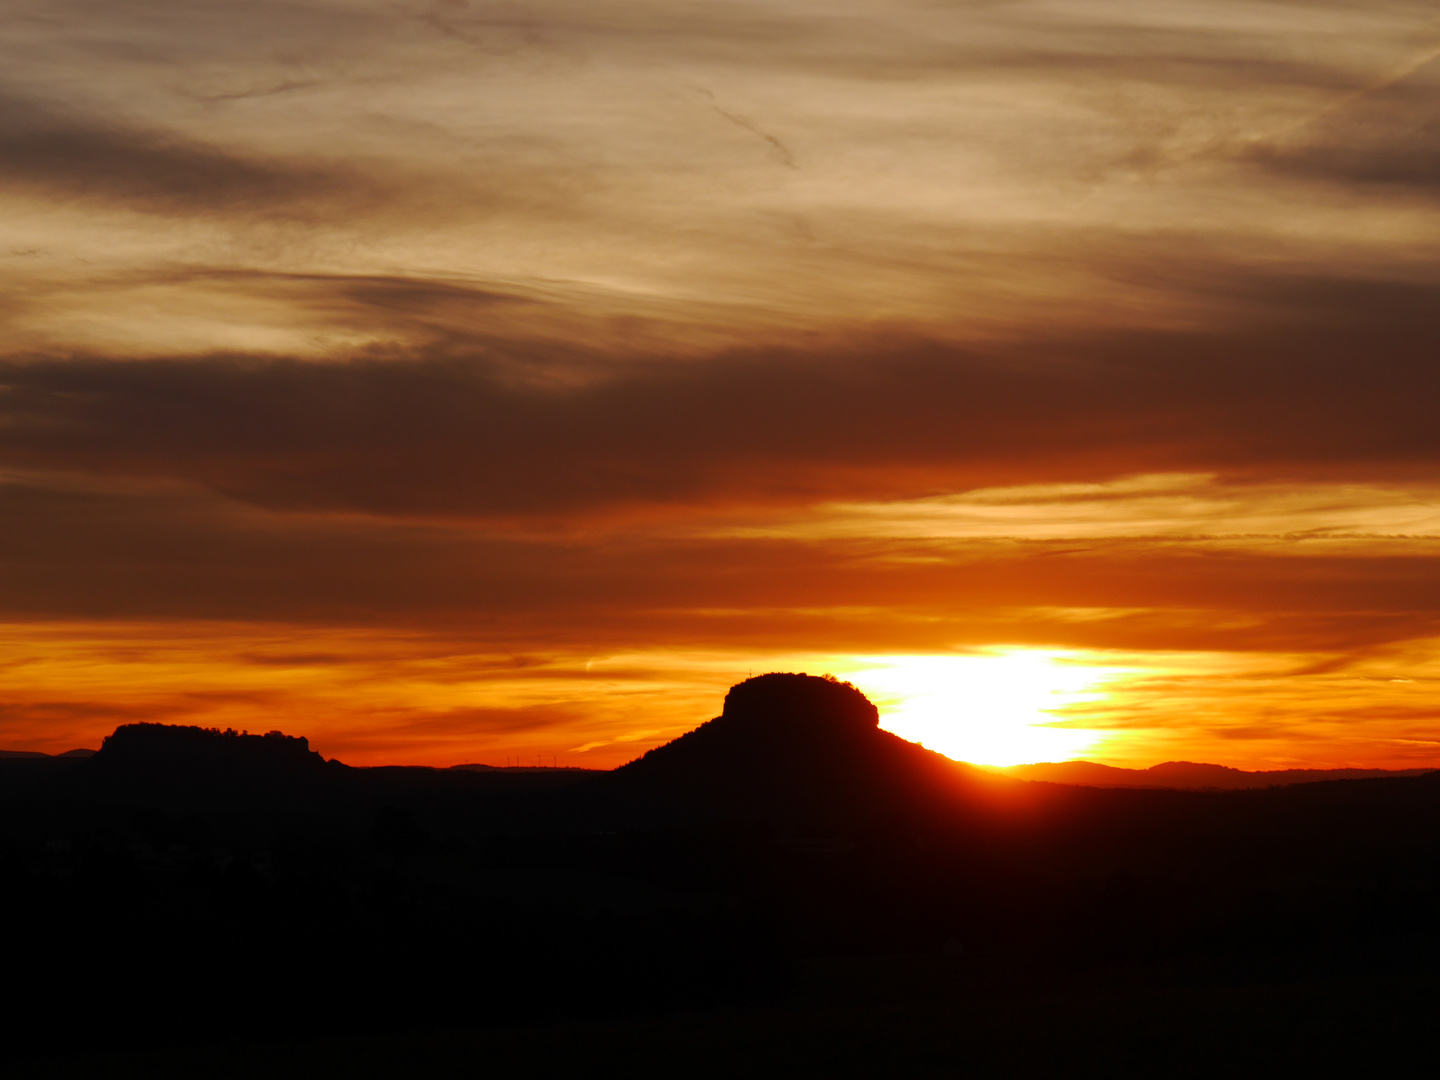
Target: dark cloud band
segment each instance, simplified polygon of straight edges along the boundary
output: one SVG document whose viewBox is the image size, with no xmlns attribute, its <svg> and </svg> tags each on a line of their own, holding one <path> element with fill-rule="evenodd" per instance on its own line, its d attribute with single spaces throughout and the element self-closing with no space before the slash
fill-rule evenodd
<svg viewBox="0 0 1440 1080">
<path fill-rule="evenodd" d="M 895 497 L 985 485 L 1097 479 L 1154 471 L 1213 471 L 1234 477 L 1393 477 L 1425 473 L 1440 459 L 1440 436 L 1429 405 L 1440 395 L 1435 287 L 1370 282 L 1291 282 L 1271 298 L 1275 315 L 1222 332 L 1109 334 L 977 352 L 900 337 L 814 350 L 738 350 L 703 361 L 640 361 L 562 380 L 534 381 L 512 359 L 448 348 L 447 354 L 326 363 L 230 358 L 147 362 L 76 359 L 11 360 L 0 369 L 0 462 L 11 467 L 183 480 L 271 508 L 435 515 L 538 515 L 731 501 L 801 503 L 835 497 Z"/>
</svg>

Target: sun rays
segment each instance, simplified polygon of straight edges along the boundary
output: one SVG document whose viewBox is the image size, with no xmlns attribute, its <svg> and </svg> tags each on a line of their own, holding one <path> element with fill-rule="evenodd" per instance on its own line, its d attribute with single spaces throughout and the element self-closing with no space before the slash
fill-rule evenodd
<svg viewBox="0 0 1440 1080">
<path fill-rule="evenodd" d="M 883 728 L 958 760 L 1000 766 L 1039 761 L 1057 761 L 1084 755 L 1105 738 L 1103 732 L 1070 726 L 1064 715 L 1067 708 L 1104 699 L 1106 682 L 1118 676 L 1120 671 L 1083 662 L 1072 652 L 1001 647 L 968 655 L 873 658 L 877 665 L 852 677 L 881 707 Z"/>
</svg>

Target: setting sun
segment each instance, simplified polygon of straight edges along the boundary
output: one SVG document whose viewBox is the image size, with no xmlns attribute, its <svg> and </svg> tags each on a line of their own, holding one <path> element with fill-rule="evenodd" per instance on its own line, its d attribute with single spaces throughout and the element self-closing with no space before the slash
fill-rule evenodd
<svg viewBox="0 0 1440 1080">
<path fill-rule="evenodd" d="M 1102 686 L 1117 675 L 1116 671 L 1079 662 L 1067 652 L 1024 649 L 998 649 L 971 655 L 874 658 L 879 666 L 853 675 L 853 681 L 874 698 L 882 711 L 881 727 L 960 761 L 997 766 L 1075 758 L 1093 749 L 1104 736 L 1097 731 L 1065 726 L 1064 708 L 1097 701 L 1106 696 Z"/>
</svg>

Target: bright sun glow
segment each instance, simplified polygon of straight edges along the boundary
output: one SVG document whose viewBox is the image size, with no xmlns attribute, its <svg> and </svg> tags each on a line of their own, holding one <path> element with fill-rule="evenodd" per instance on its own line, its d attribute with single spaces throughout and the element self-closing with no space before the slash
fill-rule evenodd
<svg viewBox="0 0 1440 1080">
<path fill-rule="evenodd" d="M 1071 653 L 1014 648 L 960 656 L 867 657 L 878 666 L 848 676 L 880 706 L 882 728 L 960 761 L 997 766 L 1072 759 L 1091 749 L 1105 736 L 1102 732 L 1066 726 L 1061 710 L 1105 698 L 1102 686 L 1119 672 L 1078 662 Z"/>
</svg>

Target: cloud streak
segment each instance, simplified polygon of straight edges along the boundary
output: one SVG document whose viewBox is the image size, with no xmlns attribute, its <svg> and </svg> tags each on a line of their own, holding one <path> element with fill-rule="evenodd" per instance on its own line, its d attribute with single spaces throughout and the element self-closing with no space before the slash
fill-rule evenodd
<svg viewBox="0 0 1440 1080">
<path fill-rule="evenodd" d="M 72 115 L 23 98 L 0 96 L 0 186 L 51 199 L 87 199 L 119 204 L 160 215 L 203 213 L 240 214 L 304 213 L 319 204 L 374 202 L 380 195 L 379 185 L 358 173 L 338 167 L 242 155 L 176 135 L 117 122 Z"/>
</svg>

